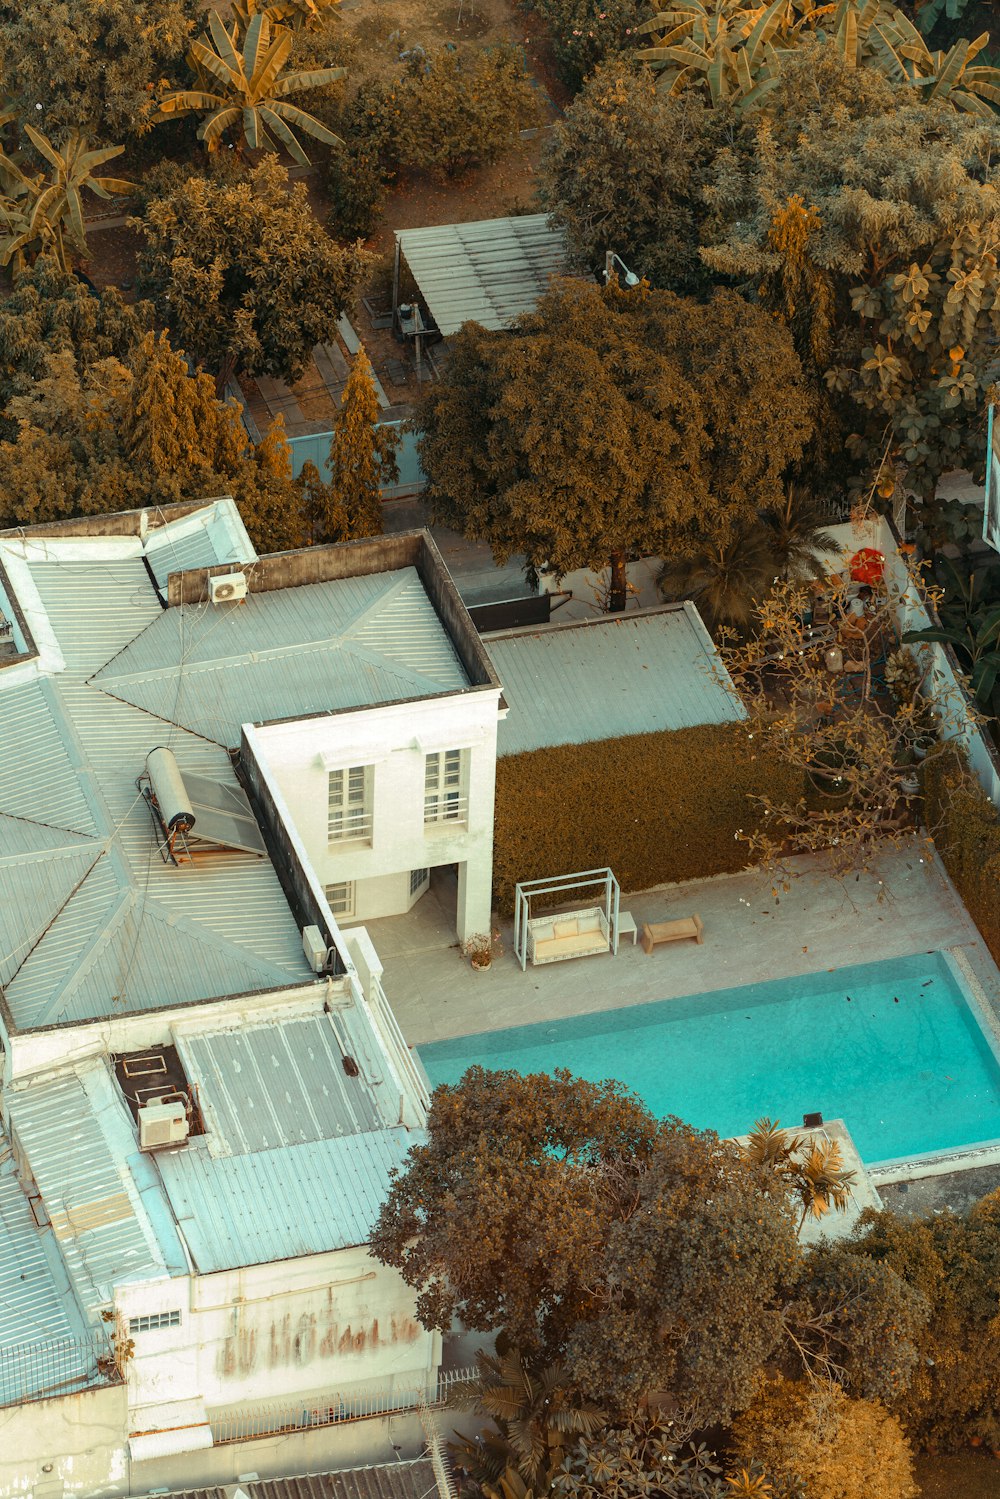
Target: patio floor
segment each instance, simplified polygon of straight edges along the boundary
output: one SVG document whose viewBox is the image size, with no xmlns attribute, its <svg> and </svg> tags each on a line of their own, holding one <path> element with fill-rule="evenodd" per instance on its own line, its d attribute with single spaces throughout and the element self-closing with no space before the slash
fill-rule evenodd
<svg viewBox="0 0 1000 1499">
<path fill-rule="evenodd" d="M 408 1043 L 414 1044 L 852 965 L 925 951 L 964 948 L 995 1011 L 1000 1007 L 1000 977 L 940 863 L 922 862 L 916 853 L 889 851 L 876 874 L 846 886 L 831 877 L 822 859 L 801 858 L 791 891 L 775 901 L 768 882 L 753 872 L 622 895 L 621 909 L 630 911 L 637 924 L 698 912 L 704 921 L 705 943 L 681 942 L 658 948 L 649 957 L 626 937 L 618 953 L 555 963 L 522 971 L 513 954 L 511 923 L 502 924 L 503 953 L 486 972 L 474 972 L 459 951 L 454 933 L 455 877 L 449 870 L 434 871 L 431 889 L 410 913 L 365 923 L 384 965 L 383 986 Z"/>
</svg>

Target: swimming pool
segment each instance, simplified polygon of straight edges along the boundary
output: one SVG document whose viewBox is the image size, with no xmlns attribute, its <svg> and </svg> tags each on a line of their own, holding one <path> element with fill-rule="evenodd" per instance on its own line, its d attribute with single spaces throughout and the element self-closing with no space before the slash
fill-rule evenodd
<svg viewBox="0 0 1000 1499">
<path fill-rule="evenodd" d="M 1000 1139 L 1000 1059 L 980 1024 L 957 965 L 944 953 L 926 954 L 486 1033 L 420 1046 L 419 1054 L 433 1084 L 456 1082 L 470 1065 L 532 1073 L 564 1068 L 593 1081 L 616 1076 L 661 1117 L 672 1114 L 726 1137 L 745 1132 L 764 1114 L 798 1127 L 805 1112 L 821 1111 L 826 1119 L 843 1117 L 863 1160 L 869 1164 Z"/>
</svg>

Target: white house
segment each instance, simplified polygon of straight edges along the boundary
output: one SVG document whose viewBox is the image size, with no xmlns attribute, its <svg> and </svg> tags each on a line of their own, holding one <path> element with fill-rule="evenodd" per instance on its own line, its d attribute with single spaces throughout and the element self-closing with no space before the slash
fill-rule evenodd
<svg viewBox="0 0 1000 1499">
<path fill-rule="evenodd" d="M 452 818 L 448 774 L 441 786 L 443 834 L 423 833 L 424 789 L 420 785 L 407 871 L 426 835 L 428 859 L 489 864 L 493 780 L 473 756 L 495 736 L 499 689 L 431 545 L 421 536 L 374 544 L 257 560 L 230 500 L 87 520 L 0 536 L 0 1016 L 0 1396 L 6 1440 L 0 1453 L 0 1495 L 146 1493 L 162 1460 L 193 1452 L 209 1458 L 238 1428 L 264 1432 L 321 1425 L 388 1398 L 412 1405 L 436 1384 L 440 1342 L 416 1321 L 413 1294 L 364 1247 L 393 1170 L 422 1133 L 427 1085 L 382 993 L 379 960 L 362 928 L 344 938 L 323 889 L 341 873 L 339 839 L 330 837 L 338 731 L 354 765 L 366 712 L 425 742 L 415 755 L 423 769 L 434 751 L 462 751 L 466 805 Z M 310 742 L 318 776 L 316 804 L 301 796 L 291 818 L 281 784 L 294 793 L 297 771 L 260 749 L 246 723 L 292 714 L 329 731 Z M 378 771 L 386 728 L 365 740 L 375 797 L 398 795 Z M 464 906 L 479 916 L 479 874 L 466 876 Z M 378 847 L 390 824 L 379 805 L 368 837 Z M 212 603 L 208 574 L 223 574 L 226 602 Z M 468 808 L 489 787 L 489 817 Z"/>
<path fill-rule="evenodd" d="M 456 929 L 460 939 L 489 930 L 496 739 L 501 684 L 429 535 L 423 532 L 263 558 L 243 569 L 248 591 L 242 602 L 220 608 L 209 603 L 211 581 L 225 566 L 184 573 L 172 581 L 169 607 L 98 672 L 102 691 L 236 752 L 254 784 L 268 783 L 282 820 L 292 823 L 337 918 L 354 921 L 404 912 L 426 891 L 431 867 L 458 866 Z"/>
</svg>

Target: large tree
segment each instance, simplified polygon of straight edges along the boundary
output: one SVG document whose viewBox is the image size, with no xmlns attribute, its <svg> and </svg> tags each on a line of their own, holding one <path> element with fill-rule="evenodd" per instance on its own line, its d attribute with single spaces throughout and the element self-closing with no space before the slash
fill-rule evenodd
<svg viewBox="0 0 1000 1499">
<path fill-rule="evenodd" d="M 716 152 L 727 135 L 722 113 L 710 110 L 695 93 L 668 100 L 656 87 L 653 75 L 633 62 L 618 60 L 599 67 L 553 129 L 551 142 L 541 165 L 541 200 L 565 232 L 572 260 L 581 268 L 602 272 L 607 251 L 614 251 L 635 274 L 647 277 L 654 286 L 685 293 L 700 291 L 710 284 L 711 274 L 699 255 L 701 223 L 706 211 L 701 195 Z"/>
<path fill-rule="evenodd" d="M 192 177 L 148 204 L 144 218 L 132 221 L 146 240 L 139 262 L 138 287 L 153 300 L 176 345 L 201 366 L 214 372 L 238 368 L 249 374 L 264 373 L 293 380 L 301 376 L 315 344 L 334 339 L 337 320 L 348 305 L 370 260 L 359 247 L 336 244 L 314 218 L 303 183 L 288 187 L 286 171 L 269 155 L 244 180 L 231 183 Z"/>
<path fill-rule="evenodd" d="M 156 107 L 154 89 L 162 78 L 173 79 L 189 38 L 204 7 L 204 0 L 0 0 L 0 71 L 6 108 L 58 139 L 67 131 L 78 128 L 100 144 L 132 139 L 149 130 Z"/>
<path fill-rule="evenodd" d="M 460 1084 L 435 1091 L 426 1143 L 412 1148 L 405 1171 L 393 1182 L 372 1236 L 372 1251 L 416 1289 L 418 1314 L 426 1325 L 446 1331 L 457 1314 L 470 1329 L 501 1330 L 526 1353 L 564 1358 L 574 1383 L 593 1399 L 625 1407 L 650 1389 L 672 1389 L 705 1420 L 724 1419 L 748 1400 L 757 1372 L 782 1338 L 777 1288 L 797 1262 L 794 1219 L 781 1191 L 712 1133 L 700 1133 L 676 1121 L 658 1122 L 617 1084 L 590 1084 L 563 1074 L 527 1077 L 472 1068 Z"/>
<path fill-rule="evenodd" d="M 45 374 L 47 357 L 63 350 L 71 350 L 78 373 L 108 356 L 123 360 L 148 330 L 151 310 L 148 304 L 127 305 L 114 288 L 96 293 L 77 277 L 64 271 L 52 257 L 42 257 L 18 279 L 15 289 L 0 300 L 0 413 L 4 413 L 12 396 L 29 393 L 34 383 Z M 0 436 L 12 437 L 16 428 L 6 415 L 0 416 Z"/>
<path fill-rule="evenodd" d="M 791 326 L 800 353 L 858 469 L 868 474 L 882 467 L 886 454 L 905 468 L 910 485 L 929 497 L 943 471 L 958 467 L 982 468 L 982 415 L 995 361 L 995 341 L 1000 329 L 1000 276 L 996 251 L 1000 214 L 996 163 L 1000 125 L 921 99 L 869 72 L 852 70 L 829 49 L 804 49 L 784 66 L 781 88 L 768 96 L 767 109 L 746 118 L 731 147 L 717 154 L 707 195 L 712 216 L 703 229 L 706 262 Z"/>
<path fill-rule="evenodd" d="M 705 305 L 642 287 L 630 292 L 569 280 L 555 284 L 514 332 L 490 332 L 470 323 L 457 335 L 444 377 L 426 391 L 419 411 L 421 459 L 435 516 L 472 539 L 489 541 L 498 564 L 524 552 L 529 571 L 547 566 L 557 573 L 612 564 L 612 609 L 624 607 L 627 556 L 653 555 L 707 530 L 724 531 L 782 497 L 785 469 L 799 456 L 811 430 L 809 405 L 790 338 L 782 326 L 730 292 L 720 291 Z"/>
</svg>

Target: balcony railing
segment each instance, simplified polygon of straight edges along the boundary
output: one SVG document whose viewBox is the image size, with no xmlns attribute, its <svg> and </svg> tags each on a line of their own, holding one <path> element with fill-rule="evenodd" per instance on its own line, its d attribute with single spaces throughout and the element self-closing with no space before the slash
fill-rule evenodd
<svg viewBox="0 0 1000 1499">
<path fill-rule="evenodd" d="M 92 1337 L 79 1339 L 68 1338 L 5 1346 L 0 1349 L 0 1407 L 7 1407 L 79 1392 L 87 1388 L 122 1383 L 121 1376 L 116 1366 L 111 1342 L 103 1333 L 95 1333 Z"/>
<path fill-rule="evenodd" d="M 214 1445 L 246 1441 L 297 1431 L 377 1418 L 406 1411 L 442 1408 L 454 1387 L 475 1377 L 475 1368 L 440 1374 L 435 1389 L 388 1390 L 384 1388 L 370 1388 L 359 1391 L 332 1391 L 319 1397 L 233 1408 L 209 1414 Z"/>
</svg>

